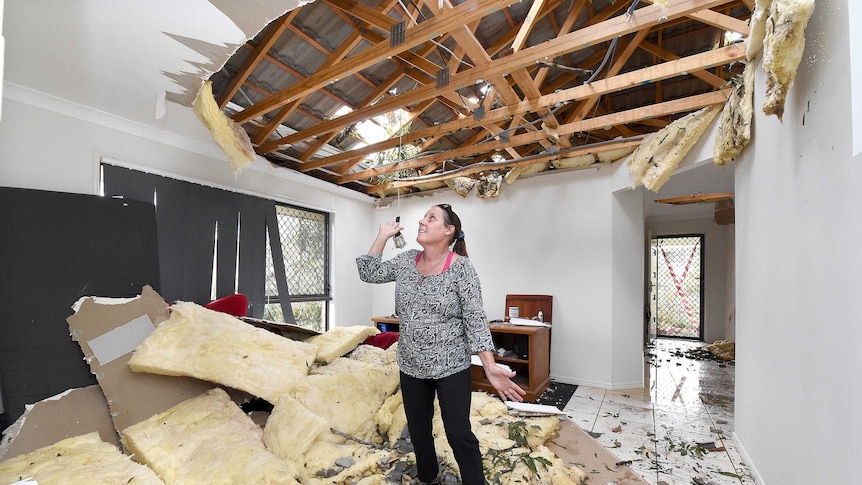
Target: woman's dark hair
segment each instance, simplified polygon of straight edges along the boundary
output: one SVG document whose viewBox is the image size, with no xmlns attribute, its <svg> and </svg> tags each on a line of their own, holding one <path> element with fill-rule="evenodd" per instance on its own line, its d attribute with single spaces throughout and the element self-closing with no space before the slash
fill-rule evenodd
<svg viewBox="0 0 862 485">
<path fill-rule="evenodd" d="M 444 216 L 444 222 L 448 225 L 454 226 L 455 230 L 454 229 L 450 245 L 454 242 L 453 251 L 459 255 L 467 257 L 468 255 L 460 218 L 454 212 L 449 204 L 439 204 L 436 206 L 442 209 Z"/>
</svg>

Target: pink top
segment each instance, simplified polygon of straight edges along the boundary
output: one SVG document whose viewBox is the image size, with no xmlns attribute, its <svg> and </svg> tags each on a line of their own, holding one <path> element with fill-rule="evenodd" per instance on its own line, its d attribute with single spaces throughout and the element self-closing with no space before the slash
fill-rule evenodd
<svg viewBox="0 0 862 485">
<path fill-rule="evenodd" d="M 455 253 L 451 251 L 449 251 L 446 261 L 442 270 L 441 273 L 446 271 L 450 266 Z M 420 260 L 424 252 L 419 252 L 416 257 L 415 262 L 418 267 L 418 265 Z"/>
</svg>

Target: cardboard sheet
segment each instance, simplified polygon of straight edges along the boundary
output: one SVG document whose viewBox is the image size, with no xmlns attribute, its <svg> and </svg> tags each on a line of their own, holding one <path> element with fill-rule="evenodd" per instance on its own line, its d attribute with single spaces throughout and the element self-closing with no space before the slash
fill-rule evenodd
<svg viewBox="0 0 862 485">
<path fill-rule="evenodd" d="M 154 326 L 167 319 L 169 315 L 167 303 L 150 286 L 144 286 L 140 297 L 123 304 L 99 304 L 93 299 L 83 299 L 79 311 L 67 318 L 72 338 L 78 342 L 107 400 L 115 428 L 120 431 L 178 403 L 203 393 L 217 385 L 191 378 L 132 372 L 126 364 L 135 346 L 134 339 L 142 339 L 142 329 L 147 320 Z M 108 340 L 110 345 L 94 345 L 100 354 L 95 353 L 90 343 Z M 122 349 L 122 355 L 118 356 L 103 349 L 112 347 Z M 101 354 L 103 362 L 96 358 Z"/>
<path fill-rule="evenodd" d="M 103 441 L 119 446 L 119 437 L 114 428 L 105 397 L 97 384 L 83 388 L 73 389 L 28 406 L 22 416 L 4 432 L 9 436 L 4 436 L 4 445 L 0 451 L 0 461 L 33 451 L 64 439 L 97 431 Z"/>
<path fill-rule="evenodd" d="M 617 485 L 649 485 L 646 481 L 639 477 L 630 467 L 622 465 L 618 466 L 619 459 L 612 454 L 603 446 L 575 424 L 566 419 L 561 422 L 558 436 L 545 445 L 564 461 L 567 466 L 576 465 L 583 469 L 589 478 L 587 483 L 604 485 L 610 483 Z"/>
</svg>

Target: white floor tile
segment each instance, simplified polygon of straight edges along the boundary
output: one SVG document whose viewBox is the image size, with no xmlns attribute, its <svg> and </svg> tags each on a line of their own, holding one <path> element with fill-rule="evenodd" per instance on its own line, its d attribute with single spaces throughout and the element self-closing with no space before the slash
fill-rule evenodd
<svg viewBox="0 0 862 485">
<path fill-rule="evenodd" d="M 624 423 L 616 424 L 612 421 L 599 418 L 593 430 L 594 434 L 601 434 L 594 438 L 621 461 L 632 461 L 646 459 L 646 451 L 655 451 L 655 446 L 652 440 L 654 434 L 652 424 L 632 423 Z"/>
<path fill-rule="evenodd" d="M 602 399 L 595 399 L 590 396 L 585 397 L 573 396 L 564 408 L 564 411 L 574 411 L 593 414 L 595 417 L 598 413 L 602 403 Z"/>
<path fill-rule="evenodd" d="M 575 392 L 574 391 L 573 397 L 587 398 L 591 398 L 600 402 L 604 397 L 607 391 L 603 389 L 586 386 L 579 385 Z"/>
<path fill-rule="evenodd" d="M 734 365 L 710 360 L 694 359 L 685 354 L 686 350 L 703 344 L 686 341 L 660 340 L 650 349 L 651 357 L 645 374 L 649 380 L 646 391 L 641 389 L 607 391 L 580 385 L 565 409 L 571 420 L 594 435 L 599 442 L 651 485 L 691 485 L 695 478 L 716 484 L 754 485 L 750 475 L 731 439 L 734 423 L 733 407 Z"/>
<path fill-rule="evenodd" d="M 585 412 L 564 410 L 569 420 L 571 421 L 582 429 L 589 432 L 593 429 L 596 419 L 596 413 L 589 413 Z"/>
<path fill-rule="evenodd" d="M 689 439 L 700 438 L 709 438 L 713 439 L 721 436 L 713 434 L 713 424 L 711 419 L 706 413 L 694 414 L 672 412 L 661 409 L 655 411 L 655 419 L 656 433 L 660 439 L 668 435 Z"/>
<path fill-rule="evenodd" d="M 633 390 L 609 391 L 605 394 L 605 402 L 612 402 L 632 407 L 650 409 L 652 409 L 653 406 L 650 394 L 644 395 L 642 389 L 637 389 Z"/>
</svg>

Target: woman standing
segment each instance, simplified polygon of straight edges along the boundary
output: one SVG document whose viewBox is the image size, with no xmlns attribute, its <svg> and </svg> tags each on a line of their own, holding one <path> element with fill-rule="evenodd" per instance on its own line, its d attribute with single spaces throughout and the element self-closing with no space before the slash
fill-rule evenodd
<svg viewBox="0 0 862 485">
<path fill-rule="evenodd" d="M 479 277 L 468 257 L 460 220 L 447 203 L 431 207 L 420 222 L 416 240 L 424 250 L 410 250 L 382 262 L 382 252 L 387 241 L 404 228 L 397 222 L 381 224 L 377 235 L 368 253 L 356 259 L 361 280 L 372 283 L 395 282 L 395 308 L 400 320 L 400 332 L 397 353 L 405 411 L 417 461 L 418 477 L 424 483 L 439 483 L 439 469 L 432 430 L 435 393 L 438 399 L 446 435 L 460 469 L 462 484 L 467 485 L 480 485 L 485 483 L 478 441 L 471 429 L 469 418 L 472 387 L 470 366 L 472 354 L 478 353 L 489 381 L 504 400 L 522 401 L 525 391 L 510 379 L 516 374 L 496 365 L 493 354 L 494 346 L 483 306 Z"/>
</svg>

